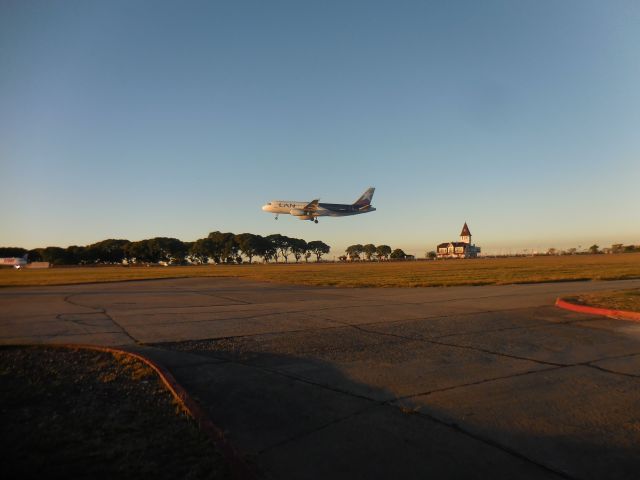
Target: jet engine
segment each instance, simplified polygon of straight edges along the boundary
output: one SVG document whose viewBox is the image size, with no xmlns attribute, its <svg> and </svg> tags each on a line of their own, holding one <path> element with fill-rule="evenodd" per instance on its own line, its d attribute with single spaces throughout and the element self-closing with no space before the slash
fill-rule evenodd
<svg viewBox="0 0 640 480">
<path fill-rule="evenodd" d="M 306 211 L 301 209 L 291 209 L 289 213 L 293 216 L 294 216 L 301 220 L 314 220 L 314 216 L 308 214 L 310 213 Z"/>
</svg>

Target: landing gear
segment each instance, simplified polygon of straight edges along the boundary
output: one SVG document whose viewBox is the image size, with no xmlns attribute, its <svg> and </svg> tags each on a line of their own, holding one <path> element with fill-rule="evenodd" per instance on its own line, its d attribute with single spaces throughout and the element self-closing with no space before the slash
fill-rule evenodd
<svg viewBox="0 0 640 480">
<path fill-rule="evenodd" d="M 314 223 L 318 224 L 318 219 L 314 219 Z"/>
<path fill-rule="evenodd" d="M 275 220 L 278 220 L 278 214 L 275 215 Z"/>
</svg>

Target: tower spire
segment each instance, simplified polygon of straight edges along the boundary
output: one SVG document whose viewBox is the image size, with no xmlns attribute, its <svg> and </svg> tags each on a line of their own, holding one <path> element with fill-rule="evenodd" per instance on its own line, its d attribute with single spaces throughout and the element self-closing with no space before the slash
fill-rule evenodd
<svg viewBox="0 0 640 480">
<path fill-rule="evenodd" d="M 471 233 L 467 224 L 466 221 L 465 222 L 460 235 L 460 241 L 469 244 L 471 243 Z"/>
</svg>

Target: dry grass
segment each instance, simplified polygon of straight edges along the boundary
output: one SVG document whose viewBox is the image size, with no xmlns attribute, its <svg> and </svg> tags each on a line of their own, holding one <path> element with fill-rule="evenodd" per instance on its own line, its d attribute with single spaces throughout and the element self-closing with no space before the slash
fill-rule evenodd
<svg viewBox="0 0 640 480">
<path fill-rule="evenodd" d="M 143 363 L 128 356 L 90 350 L 43 347 L 2 347 L 0 352 L 0 446 L 4 455 L 0 470 L 5 478 L 83 478 L 100 479 L 123 478 L 151 478 L 158 480 L 181 478 L 213 479 L 231 477 L 226 464 L 207 436 L 199 430 L 195 422 L 184 414 L 153 370 Z"/>
<path fill-rule="evenodd" d="M 342 264 L 338 263 L 262 264 L 190 266 L 186 267 L 99 267 L 58 268 L 42 270 L 0 270 L 0 286 L 23 286 L 54 285 L 132 280 L 191 277 L 235 277 L 263 281 L 292 284 L 345 287 L 408 287 L 532 283 L 579 280 L 604 280 L 640 278 L 640 254 L 621 254 L 617 255 L 589 255 L 436 261 L 365 263 Z"/>
<path fill-rule="evenodd" d="M 585 294 L 573 297 L 564 298 L 569 302 L 596 307 L 625 311 L 640 312 L 640 289 L 631 289 L 627 290 L 600 292 L 589 294 Z"/>
</svg>

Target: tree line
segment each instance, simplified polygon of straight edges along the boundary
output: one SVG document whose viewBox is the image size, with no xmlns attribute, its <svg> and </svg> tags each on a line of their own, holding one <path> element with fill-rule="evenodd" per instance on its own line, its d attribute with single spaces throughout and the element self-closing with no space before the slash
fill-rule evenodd
<svg viewBox="0 0 640 480">
<path fill-rule="evenodd" d="M 157 263 L 179 265 L 183 264 L 234 263 L 253 262 L 254 258 L 261 258 L 263 262 L 283 260 L 288 263 L 290 255 L 298 262 L 303 258 L 307 263 L 312 256 L 319 262 L 325 254 L 330 253 L 330 246 L 319 240 L 308 242 L 302 239 L 288 237 L 280 234 L 264 236 L 248 233 L 237 234 L 214 231 L 206 237 L 192 242 L 183 242 L 177 238 L 159 237 L 132 242 L 124 239 L 109 239 L 84 246 L 70 246 L 66 248 L 52 246 L 29 250 L 18 247 L 0 247 L 0 257 L 21 257 L 27 254 L 30 261 L 43 261 L 55 265 L 126 264 L 142 264 Z"/>
<path fill-rule="evenodd" d="M 377 246 L 373 244 L 368 244 L 364 245 L 360 244 L 355 244 L 347 247 L 345 251 L 346 255 L 340 256 L 338 260 L 345 261 L 349 260 L 354 261 L 358 261 L 363 259 L 367 261 L 371 261 L 376 259 L 380 261 L 392 259 L 393 260 L 399 260 L 407 258 L 407 254 L 401 249 L 393 249 L 387 245 L 381 245 Z"/>
<path fill-rule="evenodd" d="M 635 253 L 640 252 L 640 245 L 625 245 L 620 243 L 618 244 L 613 244 L 608 248 L 601 248 L 596 244 L 589 247 L 586 251 L 582 251 L 578 248 L 569 248 L 565 250 L 561 250 L 554 248 L 549 248 L 546 253 L 548 255 L 568 255 L 583 254 L 587 253 L 594 254 L 611 253 L 615 254 L 622 253 Z"/>
</svg>

